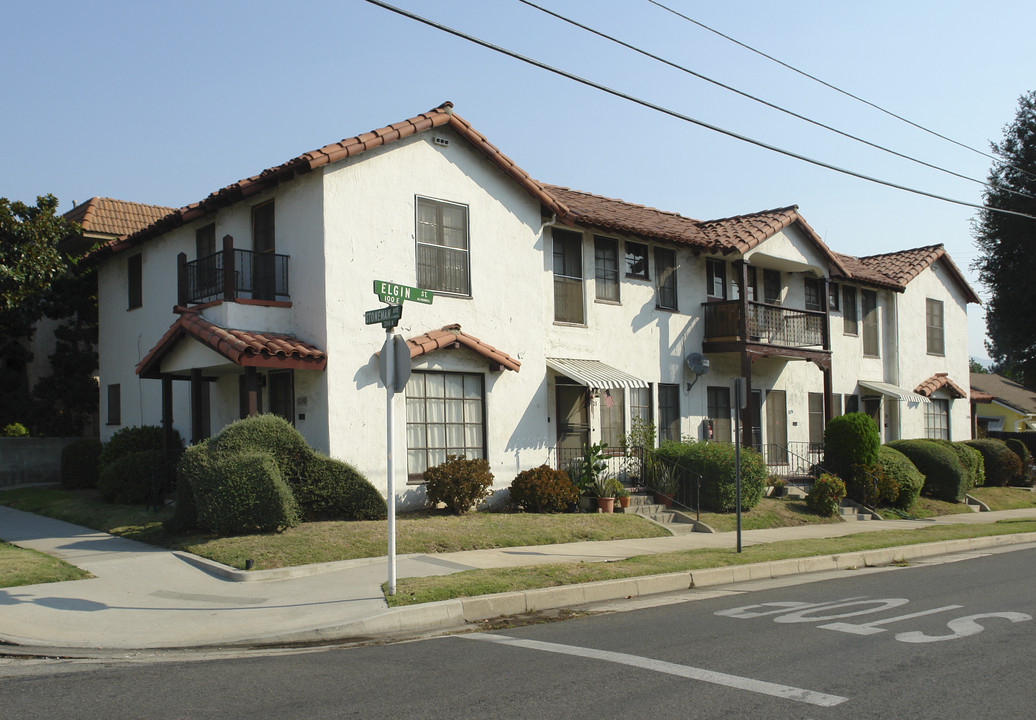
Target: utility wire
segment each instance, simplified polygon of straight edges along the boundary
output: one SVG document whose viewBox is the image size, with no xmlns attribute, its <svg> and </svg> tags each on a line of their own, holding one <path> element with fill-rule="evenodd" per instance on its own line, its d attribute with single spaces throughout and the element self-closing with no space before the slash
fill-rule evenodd
<svg viewBox="0 0 1036 720">
<path fill-rule="evenodd" d="M 809 79 L 814 81 L 850 98 L 869 106 L 885 114 L 941 139 L 995 161 L 999 164 L 1007 166 L 1028 176 L 1036 178 L 1035 174 L 1006 162 L 1001 158 L 946 136 L 884 108 L 874 103 L 836 86 L 797 68 L 700 22 L 671 8 L 656 0 L 646 0 L 652 4 L 664 10 L 765 58 Z"/>
<path fill-rule="evenodd" d="M 870 176 L 808 157 L 720 127 L 631 95 L 515 52 L 379 0 L 365 0 L 369 3 L 507 56 L 576 82 L 672 117 L 792 158 L 820 167 L 874 183 L 953 204 L 1036 220 L 1036 216 L 1004 209 L 989 207 L 951 198 Z"/>
<path fill-rule="evenodd" d="M 528 0 L 517 0 L 522 3 L 569 24 L 626 48 L 644 56 L 765 106 L 852 140 L 895 156 L 979 185 L 990 190 L 996 188 L 1027 199 L 1036 200 L 1036 196 L 998 185 L 993 185 L 986 182 L 925 161 L 889 148 L 841 130 L 755 96 L 647 51 L 546 8 Z"/>
</svg>

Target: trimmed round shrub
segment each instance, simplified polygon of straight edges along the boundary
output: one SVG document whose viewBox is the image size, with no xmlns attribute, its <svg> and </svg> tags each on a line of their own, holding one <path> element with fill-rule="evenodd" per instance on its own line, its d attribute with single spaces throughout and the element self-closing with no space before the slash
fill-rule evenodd
<svg viewBox="0 0 1036 720">
<path fill-rule="evenodd" d="M 844 483 L 839 477 L 824 472 L 820 477 L 815 480 L 812 488 L 806 496 L 807 507 L 814 513 L 823 517 L 830 517 L 837 513 L 841 500 L 846 497 L 846 488 Z"/>
<path fill-rule="evenodd" d="M 262 451 L 272 456 L 284 480 L 293 488 L 299 483 L 307 467 L 313 452 L 299 432 L 285 419 L 273 414 L 260 414 L 236 421 L 225 427 L 209 444 L 218 453 L 236 453 L 246 451 Z"/>
<path fill-rule="evenodd" d="M 467 459 L 461 456 L 448 455 L 445 462 L 427 469 L 424 474 L 427 498 L 434 506 L 442 502 L 452 514 L 464 514 L 473 506 L 490 495 L 494 479 L 486 459 Z"/>
<path fill-rule="evenodd" d="M 201 475 L 215 472 L 213 468 L 213 454 L 208 450 L 209 440 L 207 439 L 197 444 L 188 447 L 180 457 L 176 467 L 176 500 L 173 517 L 163 524 L 171 532 L 182 532 L 195 528 L 198 523 L 194 489 Z"/>
<path fill-rule="evenodd" d="M 847 486 L 847 495 L 857 502 L 869 507 L 886 506 L 891 505 L 899 498 L 900 490 L 898 482 L 890 475 L 886 473 L 879 461 L 873 465 L 867 466 L 857 466 L 853 484 L 854 492 L 850 492 Z M 882 450 L 879 446 L 879 459 Z"/>
<path fill-rule="evenodd" d="M 985 484 L 993 486 L 1005 486 L 1021 473 L 1021 462 L 1017 455 L 1009 449 L 1003 441 L 995 439 L 964 440 L 965 444 L 977 450 L 982 454 L 985 468 Z"/>
<path fill-rule="evenodd" d="M 102 447 L 101 441 L 94 439 L 82 439 L 70 443 L 63 448 L 61 456 L 61 486 L 66 489 L 89 488 L 96 487 L 98 482 L 98 460 Z"/>
<path fill-rule="evenodd" d="M 312 453 L 302 477 L 293 488 L 293 493 L 305 521 L 324 520 L 379 520 L 387 517 L 387 504 L 383 497 L 365 477 L 349 464 L 323 455 Z"/>
<path fill-rule="evenodd" d="M 145 425 L 125 427 L 114 433 L 107 443 L 105 443 L 98 459 L 98 464 L 100 470 L 131 453 L 146 451 L 163 451 L 163 429 L 158 426 Z M 172 451 L 177 457 L 183 448 L 183 442 L 179 432 L 173 429 L 172 436 Z"/>
<path fill-rule="evenodd" d="M 730 512 L 737 509 L 735 445 L 731 443 L 665 441 L 651 456 L 674 468 L 677 481 L 677 499 L 685 505 L 695 506 L 694 492 L 700 475 L 701 481 L 700 509 L 715 512 Z M 757 505 L 764 493 L 768 477 L 768 470 L 765 461 L 758 452 L 750 448 L 741 447 L 741 506 L 744 511 Z"/>
<path fill-rule="evenodd" d="M 148 503 L 152 493 L 153 473 L 156 467 L 160 466 L 162 459 L 162 451 L 146 450 L 124 455 L 102 469 L 100 473 L 97 486 L 104 500 L 110 503 L 128 505 Z"/>
<path fill-rule="evenodd" d="M 925 481 L 925 477 L 910 460 L 905 454 L 887 445 L 879 447 L 877 465 L 885 475 L 893 480 L 898 487 L 898 493 L 892 502 L 895 507 L 906 509 L 910 507 L 918 500 Z"/>
<path fill-rule="evenodd" d="M 21 423 L 16 422 L 4 426 L 0 432 L 0 436 L 7 437 L 28 437 L 30 434 L 27 428 Z"/>
<path fill-rule="evenodd" d="M 272 455 L 261 452 L 247 451 L 238 453 L 216 453 L 208 471 L 200 472 L 193 483 L 194 500 L 196 505 L 198 526 L 222 535 L 241 534 L 255 532 L 279 531 L 297 525 L 300 521 L 296 502 L 288 486 L 285 482 Z"/>
<path fill-rule="evenodd" d="M 1021 463 L 1021 472 L 1011 481 L 1010 485 L 1020 486 L 1031 485 L 1031 470 L 1032 456 L 1025 444 L 1018 439 L 1014 438 L 1009 438 L 1004 441 L 1008 448 L 1017 455 Z"/>
<path fill-rule="evenodd" d="M 905 455 L 925 477 L 923 492 L 936 498 L 950 502 L 962 502 L 970 480 L 956 454 L 951 449 L 931 440 L 912 439 L 891 441 L 887 446 L 899 451 Z"/>
<path fill-rule="evenodd" d="M 824 439 L 824 467 L 840 478 L 848 485 L 850 493 L 855 497 L 862 497 L 867 494 L 863 489 L 856 489 L 857 466 L 870 467 L 876 463 L 880 439 L 878 429 L 872 418 L 864 413 L 845 414 L 831 419 L 826 425 Z M 869 484 L 869 479 L 861 478 L 859 484 Z"/>
<path fill-rule="evenodd" d="M 517 508 L 526 512 L 541 513 L 551 513 L 565 511 L 570 504 L 578 500 L 579 490 L 564 471 L 554 469 L 546 465 L 542 466 L 520 472 L 511 483 L 510 494 L 511 501 Z"/>
<path fill-rule="evenodd" d="M 969 446 L 962 442 L 941 440 L 930 440 L 946 447 L 955 453 L 963 468 L 968 479 L 966 491 L 985 484 L 984 460 L 982 454 L 974 448 Z"/>
</svg>

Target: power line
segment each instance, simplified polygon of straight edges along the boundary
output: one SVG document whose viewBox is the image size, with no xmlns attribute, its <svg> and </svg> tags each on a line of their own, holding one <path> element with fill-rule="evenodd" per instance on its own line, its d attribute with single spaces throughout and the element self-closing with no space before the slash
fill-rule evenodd
<svg viewBox="0 0 1036 720">
<path fill-rule="evenodd" d="M 700 22 L 671 8 L 656 0 L 647 0 L 652 4 L 683 19 L 788 69 L 848 97 L 871 107 L 883 113 L 934 136 L 1012 168 L 1029 176 L 1036 178 L 1036 174 L 1031 173 L 1022 168 L 1007 163 L 1001 158 L 946 136 L 884 108 L 874 103 L 836 86 L 797 68 Z"/>
<path fill-rule="evenodd" d="M 365 0 L 369 3 L 520 61 L 647 108 L 756 146 L 823 168 L 881 185 L 961 206 L 1007 214 L 1036 220 L 1036 216 L 1014 211 L 980 205 L 943 196 L 867 175 L 808 157 L 720 127 L 631 95 L 515 52 L 379 0 Z"/>
<path fill-rule="evenodd" d="M 988 189 L 998 188 L 1027 199 L 1036 200 L 1036 196 L 998 185 L 992 185 L 983 181 L 925 161 L 889 148 L 841 130 L 750 94 L 635 46 L 528 0 L 517 1 L 567 23 L 661 63 L 748 99 L 798 119 L 886 153 L 982 186 Z"/>
</svg>

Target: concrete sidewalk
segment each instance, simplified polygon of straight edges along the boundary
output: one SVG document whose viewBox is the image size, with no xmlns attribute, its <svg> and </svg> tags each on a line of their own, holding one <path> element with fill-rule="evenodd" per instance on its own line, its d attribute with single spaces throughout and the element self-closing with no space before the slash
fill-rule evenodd
<svg viewBox="0 0 1036 720">
<path fill-rule="evenodd" d="M 161 549 L 58 521 L 0 506 L 0 539 L 54 555 L 95 575 L 93 579 L 0 589 L 0 642 L 34 648 L 125 649 L 175 648 L 362 639 L 446 629 L 490 617 L 754 579 L 845 567 L 886 564 L 892 561 L 1009 544 L 1036 542 L 1036 533 L 975 539 L 848 555 L 779 562 L 487 596 L 389 609 L 380 589 L 388 574 L 385 557 L 266 571 L 242 572 L 192 555 Z M 695 533 L 670 537 L 399 556 L 396 577 L 440 575 L 476 568 L 503 567 L 556 562 L 615 560 L 637 555 L 712 547 L 735 548 L 735 533 Z M 786 540 L 830 537 L 892 529 L 909 529 L 934 524 L 993 522 L 1009 518 L 1036 518 L 1036 509 L 947 516 L 934 521 L 870 521 L 743 532 L 744 545 Z"/>
</svg>

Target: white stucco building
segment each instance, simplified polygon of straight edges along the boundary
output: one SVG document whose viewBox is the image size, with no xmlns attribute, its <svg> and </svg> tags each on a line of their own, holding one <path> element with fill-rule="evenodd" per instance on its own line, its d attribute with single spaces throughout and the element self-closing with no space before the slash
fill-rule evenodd
<svg viewBox="0 0 1036 720">
<path fill-rule="evenodd" d="M 615 446 L 635 416 L 650 419 L 663 437 L 732 438 L 732 378 L 746 375 L 752 399 L 742 414 L 747 436 L 776 463 L 807 454 L 822 434 L 824 418 L 857 408 L 873 414 L 886 438 L 934 435 L 968 437 L 969 401 L 957 399 L 968 378 L 966 304 L 979 301 L 940 245 L 863 259 L 832 253 L 792 207 L 707 222 L 541 183 L 531 178 L 445 105 L 414 118 L 321 148 L 227 187 L 99 251 L 100 355 L 102 440 L 123 425 L 168 423 L 187 438 L 201 439 L 248 412 L 271 411 L 289 418 L 314 447 L 356 465 L 381 488 L 385 484 L 386 404 L 375 355 L 386 337 L 380 325 L 364 325 L 363 311 L 379 307 L 372 283 L 381 280 L 434 290 L 433 304 L 405 303 L 398 330 L 410 343 L 414 375 L 394 404 L 396 457 L 407 459 L 401 502 L 421 500 L 421 472 L 451 454 L 488 457 L 499 487 L 506 487 L 518 471 L 563 457 L 600 438 Z M 708 373 L 691 373 L 687 360 L 696 353 L 709 361 Z"/>
</svg>

